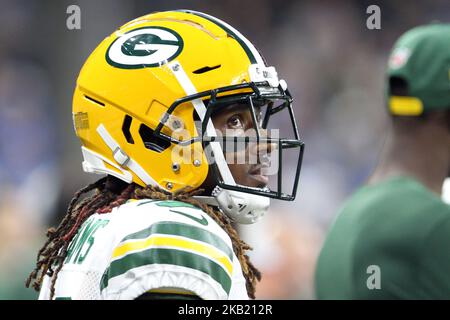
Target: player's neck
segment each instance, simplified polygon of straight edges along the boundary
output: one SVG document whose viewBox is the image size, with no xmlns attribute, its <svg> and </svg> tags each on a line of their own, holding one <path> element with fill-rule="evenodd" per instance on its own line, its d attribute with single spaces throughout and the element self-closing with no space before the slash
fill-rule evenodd
<svg viewBox="0 0 450 320">
<path fill-rule="evenodd" d="M 435 193 L 440 194 L 442 189 L 443 180 L 448 176 L 448 168 L 450 161 L 446 147 L 439 141 L 427 138 L 427 137 L 418 135 L 414 136 L 399 136 L 391 135 L 387 140 L 382 153 L 381 158 L 373 174 L 369 180 L 370 185 L 396 176 L 408 176 L 413 177 Z"/>
</svg>

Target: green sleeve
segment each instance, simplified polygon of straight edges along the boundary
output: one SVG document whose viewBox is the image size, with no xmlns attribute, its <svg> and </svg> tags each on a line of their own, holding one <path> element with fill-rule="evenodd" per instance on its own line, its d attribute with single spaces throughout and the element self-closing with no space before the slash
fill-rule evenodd
<svg viewBox="0 0 450 320">
<path fill-rule="evenodd" d="M 450 299 L 450 215 L 442 220 L 440 220 L 428 235 L 423 245 L 421 257 L 421 264 L 420 273 L 418 277 L 420 284 L 424 291 L 425 295 L 431 299 Z"/>
</svg>

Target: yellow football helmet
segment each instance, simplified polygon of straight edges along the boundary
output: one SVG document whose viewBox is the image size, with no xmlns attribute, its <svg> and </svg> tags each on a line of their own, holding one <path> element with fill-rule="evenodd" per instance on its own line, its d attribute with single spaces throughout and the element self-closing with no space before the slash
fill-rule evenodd
<svg viewBox="0 0 450 320">
<path fill-rule="evenodd" d="M 290 200 L 295 198 L 304 144 L 299 139 L 286 82 L 279 80 L 274 67 L 267 67 L 262 57 L 252 44 L 234 28 L 216 18 L 199 12 L 180 10 L 153 13 L 131 21 L 103 40 L 87 60 L 80 73 L 73 98 L 73 117 L 75 130 L 82 143 L 83 169 L 87 172 L 112 175 L 129 183 L 133 182 L 142 186 L 151 185 L 157 186 L 169 192 L 174 192 L 186 187 L 196 189 L 204 182 L 210 170 L 215 170 L 218 187 L 213 195 L 222 209 L 232 211 L 231 216 L 238 220 L 243 213 L 253 222 L 261 215 L 256 207 L 231 200 L 249 201 L 249 194 L 257 197 L 255 201 L 268 207 L 268 202 L 261 200 L 261 196 Z M 278 158 L 282 158 L 282 151 L 287 148 L 299 148 L 299 154 L 295 174 L 296 178 L 291 194 L 264 188 L 253 188 L 236 184 L 224 158 L 223 151 L 210 117 L 216 103 L 224 98 L 245 100 L 252 106 L 252 99 L 282 99 L 281 106 L 268 105 L 264 120 L 265 124 L 273 114 L 283 109 L 288 110 L 295 133 L 294 139 L 265 139 L 275 141 L 278 146 Z M 210 154 L 204 151 L 207 145 L 211 148 Z M 263 139 L 258 132 L 257 141 Z M 201 128 L 196 124 L 196 120 L 201 122 Z"/>
</svg>

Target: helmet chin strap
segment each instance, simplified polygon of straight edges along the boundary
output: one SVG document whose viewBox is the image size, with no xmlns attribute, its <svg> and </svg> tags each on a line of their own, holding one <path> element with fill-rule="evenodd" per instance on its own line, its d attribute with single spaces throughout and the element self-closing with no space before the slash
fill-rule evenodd
<svg viewBox="0 0 450 320">
<path fill-rule="evenodd" d="M 224 189 L 218 186 L 216 186 L 213 191 L 211 196 L 195 196 L 194 198 L 206 204 L 217 207 L 229 217 L 232 221 L 243 224 L 252 224 L 258 221 L 267 211 L 270 205 L 270 198 L 262 196 L 241 192 Z"/>
</svg>

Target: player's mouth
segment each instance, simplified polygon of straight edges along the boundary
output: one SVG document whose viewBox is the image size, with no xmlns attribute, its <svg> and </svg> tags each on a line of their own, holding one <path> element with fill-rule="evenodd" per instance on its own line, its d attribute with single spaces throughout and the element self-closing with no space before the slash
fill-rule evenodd
<svg viewBox="0 0 450 320">
<path fill-rule="evenodd" d="M 263 169 L 268 167 L 265 165 L 257 164 L 259 165 L 252 166 L 248 173 L 251 179 L 256 180 L 254 181 L 258 183 L 257 186 L 258 188 L 262 188 L 266 187 L 269 181 L 269 180 L 268 176 L 263 174 Z"/>
</svg>

